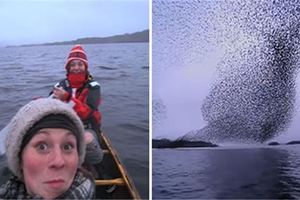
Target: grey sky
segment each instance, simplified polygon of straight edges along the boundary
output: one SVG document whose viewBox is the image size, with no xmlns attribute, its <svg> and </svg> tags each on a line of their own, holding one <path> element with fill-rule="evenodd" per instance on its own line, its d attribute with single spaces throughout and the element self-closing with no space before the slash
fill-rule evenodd
<svg viewBox="0 0 300 200">
<path fill-rule="evenodd" d="M 1 26 L 0 41 L 0 46 L 22 44 L 52 42 L 70 40 L 85 37 L 102 37 L 134 32 L 148 29 L 149 25 L 149 4 L 148 0 L 77 0 L 73 1 L 69 0 L 31 0 L 27 1 L 15 0 L 0 0 L 0 22 Z"/>
</svg>

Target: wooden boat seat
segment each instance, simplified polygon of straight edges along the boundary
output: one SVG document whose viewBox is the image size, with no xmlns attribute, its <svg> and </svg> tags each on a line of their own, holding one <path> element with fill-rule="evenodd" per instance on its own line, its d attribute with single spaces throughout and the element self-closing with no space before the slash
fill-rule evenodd
<svg viewBox="0 0 300 200">
<path fill-rule="evenodd" d="M 121 186 L 125 185 L 125 183 L 123 179 L 121 178 L 114 178 L 116 179 L 101 180 L 95 180 L 95 182 L 97 186 L 110 185 L 121 185 Z"/>
</svg>

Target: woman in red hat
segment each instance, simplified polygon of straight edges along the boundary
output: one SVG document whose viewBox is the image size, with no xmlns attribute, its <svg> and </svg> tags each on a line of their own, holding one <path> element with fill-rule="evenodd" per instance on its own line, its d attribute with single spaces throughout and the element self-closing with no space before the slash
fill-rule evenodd
<svg viewBox="0 0 300 200">
<path fill-rule="evenodd" d="M 59 99 L 71 105 L 82 121 L 86 129 L 85 139 L 87 143 L 87 148 L 86 161 L 93 164 L 98 163 L 102 160 L 102 154 L 99 143 L 96 141 L 97 135 L 93 130 L 99 130 L 101 123 L 101 114 L 98 109 L 98 107 L 100 104 L 100 84 L 93 79 L 88 70 L 88 63 L 86 54 L 83 48 L 79 45 L 75 45 L 71 50 L 69 54 L 66 62 L 65 67 L 67 73 L 66 78 L 56 84 L 51 94 L 53 98 Z"/>
</svg>

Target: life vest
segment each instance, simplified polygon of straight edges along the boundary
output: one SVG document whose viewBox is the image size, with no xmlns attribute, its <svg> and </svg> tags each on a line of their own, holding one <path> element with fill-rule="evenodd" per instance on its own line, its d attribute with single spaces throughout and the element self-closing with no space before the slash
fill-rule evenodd
<svg viewBox="0 0 300 200">
<path fill-rule="evenodd" d="M 100 86 L 99 83 L 93 80 L 88 80 L 81 88 L 75 89 L 71 88 L 71 87 L 68 80 L 64 79 L 55 85 L 55 87 L 61 87 L 69 93 L 69 95 L 66 99 L 67 103 L 71 101 L 75 103 L 73 108 L 78 115 L 80 117 L 86 128 L 98 129 L 100 127 L 101 123 L 101 117 L 102 119 L 101 113 L 98 109 L 99 106 L 101 102 L 100 90 Z"/>
</svg>

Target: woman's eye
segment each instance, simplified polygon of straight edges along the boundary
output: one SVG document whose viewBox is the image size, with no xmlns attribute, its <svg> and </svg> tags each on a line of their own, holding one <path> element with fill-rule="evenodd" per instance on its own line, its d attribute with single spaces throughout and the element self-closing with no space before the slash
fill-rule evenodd
<svg viewBox="0 0 300 200">
<path fill-rule="evenodd" d="M 48 145 L 45 143 L 41 143 L 36 146 L 36 147 L 38 151 L 43 151 L 43 152 L 47 150 L 48 149 Z"/>
<path fill-rule="evenodd" d="M 70 152 L 74 149 L 74 145 L 73 145 L 69 143 L 67 145 L 66 143 L 63 147 L 64 151 Z"/>
</svg>

